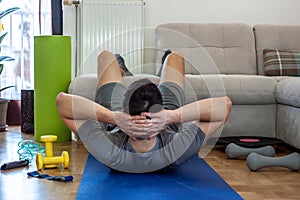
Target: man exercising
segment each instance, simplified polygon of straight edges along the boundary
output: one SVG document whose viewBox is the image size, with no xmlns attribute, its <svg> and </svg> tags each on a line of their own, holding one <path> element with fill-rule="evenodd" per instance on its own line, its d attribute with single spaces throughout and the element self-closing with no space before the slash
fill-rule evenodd
<svg viewBox="0 0 300 200">
<path fill-rule="evenodd" d="M 122 76 L 131 75 L 126 67 L 123 59 L 119 56 L 103 50 L 98 57 L 98 85 L 94 102 L 79 96 L 61 93 L 56 98 L 57 107 L 62 120 L 80 139 L 91 154 L 102 163 L 115 170 L 133 173 L 143 173 L 175 167 L 181 164 L 199 151 L 204 141 L 216 132 L 227 121 L 231 108 L 231 100 L 227 97 L 211 98 L 184 105 L 184 59 L 179 53 L 171 52 L 166 52 L 163 61 L 160 82 L 157 86 L 147 79 L 142 79 L 134 82 L 126 88 L 122 83 Z"/>
</svg>

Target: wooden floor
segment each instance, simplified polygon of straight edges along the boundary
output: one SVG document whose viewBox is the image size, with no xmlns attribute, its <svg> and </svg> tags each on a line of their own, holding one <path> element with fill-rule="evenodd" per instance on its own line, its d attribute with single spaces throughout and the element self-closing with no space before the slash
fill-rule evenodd
<svg viewBox="0 0 300 200">
<path fill-rule="evenodd" d="M 251 172 L 247 167 L 245 159 L 227 159 L 224 151 L 225 145 L 216 145 L 213 149 L 205 158 L 205 159 L 225 181 L 235 189 L 244 199 L 255 200 L 263 199 L 300 200 L 300 172 L 294 172 L 285 168 L 275 167 L 265 168 L 255 172 Z M 88 154 L 83 145 L 78 145 L 74 142 L 54 143 L 54 155 L 60 155 L 63 150 L 67 150 L 70 155 L 70 165 L 69 169 L 49 169 L 42 172 L 51 175 L 72 175 L 74 178 L 72 182 L 65 183 L 27 177 L 27 172 L 36 171 L 35 161 L 32 162 L 29 167 L 14 169 L 6 171 L 1 171 L 0 186 L 0 200 L 13 199 L 49 199 L 64 200 L 75 199 Z M 15 161 L 19 159 L 17 152 L 18 148 L 18 142 L 26 140 L 33 140 L 33 134 L 21 134 L 19 127 L 9 127 L 7 132 L 0 132 L 0 164 L 10 161 Z M 276 146 L 277 156 L 283 156 L 295 150 L 291 149 L 287 146 Z"/>
</svg>

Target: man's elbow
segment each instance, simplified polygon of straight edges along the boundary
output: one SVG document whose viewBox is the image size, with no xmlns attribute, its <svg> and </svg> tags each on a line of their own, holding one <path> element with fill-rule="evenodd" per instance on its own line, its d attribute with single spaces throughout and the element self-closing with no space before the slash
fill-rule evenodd
<svg viewBox="0 0 300 200">
<path fill-rule="evenodd" d="M 225 119 L 225 123 L 228 119 L 232 108 L 232 103 L 231 99 L 227 96 L 225 96 L 226 104 L 226 110 Z"/>
<path fill-rule="evenodd" d="M 56 97 L 56 105 L 59 110 L 60 106 L 61 108 L 64 101 L 66 94 L 64 92 L 60 92 Z"/>
</svg>

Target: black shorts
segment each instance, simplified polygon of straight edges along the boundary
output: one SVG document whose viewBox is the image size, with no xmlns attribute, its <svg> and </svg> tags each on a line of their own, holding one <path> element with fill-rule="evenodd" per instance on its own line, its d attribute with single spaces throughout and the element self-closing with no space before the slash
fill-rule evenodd
<svg viewBox="0 0 300 200">
<path fill-rule="evenodd" d="M 115 111 L 123 111 L 123 105 L 124 95 L 128 88 L 121 83 L 109 83 L 102 86 L 96 90 L 95 98 L 95 102 L 105 107 L 110 110 Z M 175 83 L 171 82 L 163 82 L 158 85 L 158 88 L 161 93 L 163 102 L 163 108 L 169 110 L 173 110 L 178 108 L 184 105 L 184 94 L 183 90 L 180 86 Z M 169 125 L 171 129 L 177 132 L 179 128 L 180 124 Z M 114 125 L 106 124 L 107 131 L 110 131 L 116 127 Z"/>
</svg>

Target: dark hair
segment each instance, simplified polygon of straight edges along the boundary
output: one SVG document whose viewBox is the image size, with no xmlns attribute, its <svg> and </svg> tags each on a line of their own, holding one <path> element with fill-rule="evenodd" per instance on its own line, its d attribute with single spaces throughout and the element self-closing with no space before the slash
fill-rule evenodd
<svg viewBox="0 0 300 200">
<path fill-rule="evenodd" d="M 124 98 L 123 105 L 124 112 L 129 114 L 132 115 L 139 115 L 143 112 L 159 112 L 162 108 L 162 98 L 161 94 L 156 85 L 148 79 L 144 78 L 136 81 L 130 84 Z"/>
</svg>

